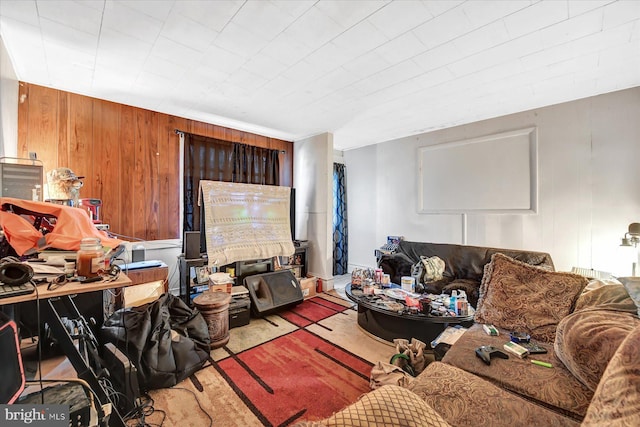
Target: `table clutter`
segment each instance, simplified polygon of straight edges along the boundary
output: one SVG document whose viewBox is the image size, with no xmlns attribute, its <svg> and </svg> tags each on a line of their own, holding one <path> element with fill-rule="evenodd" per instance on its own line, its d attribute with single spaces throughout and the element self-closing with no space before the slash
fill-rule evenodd
<svg viewBox="0 0 640 427">
<path fill-rule="evenodd" d="M 451 295 L 445 294 L 419 293 L 415 291 L 415 281 L 413 277 L 402 277 L 402 284 L 400 285 L 390 282 L 388 274 L 383 274 L 381 269 L 354 269 L 351 278 L 351 294 L 356 297 L 366 299 L 368 303 L 373 304 L 381 308 L 401 314 L 405 313 L 416 315 L 447 317 L 472 316 L 475 309 L 468 303 L 467 296 L 464 290 L 452 290 Z"/>
</svg>

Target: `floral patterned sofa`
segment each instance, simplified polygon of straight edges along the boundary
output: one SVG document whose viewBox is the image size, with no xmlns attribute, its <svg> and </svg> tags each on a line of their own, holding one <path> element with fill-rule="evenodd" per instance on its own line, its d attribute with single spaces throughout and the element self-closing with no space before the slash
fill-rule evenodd
<svg viewBox="0 0 640 427">
<path fill-rule="evenodd" d="M 640 426 L 640 312 L 638 295 L 621 284 L 613 282 L 589 281 L 581 276 L 535 267 L 499 253 L 491 255 L 491 260 L 485 267 L 479 291 L 479 299 L 474 324 L 449 349 L 442 360 L 433 362 L 405 388 L 392 385 L 386 385 L 366 394 L 357 402 L 324 420 L 301 422 L 299 426 L 553 426 Z M 475 349 L 483 344 L 501 348 L 509 339 L 509 332 L 515 330 L 528 333 L 535 342 L 548 349 L 548 353 L 532 355 L 521 359 L 513 354 L 507 359 L 494 358 L 488 366 L 475 355 Z M 483 331 L 482 323 L 492 323 L 500 331 L 500 336 L 489 336 Z M 550 368 L 531 363 L 532 358 L 552 364 Z"/>
</svg>

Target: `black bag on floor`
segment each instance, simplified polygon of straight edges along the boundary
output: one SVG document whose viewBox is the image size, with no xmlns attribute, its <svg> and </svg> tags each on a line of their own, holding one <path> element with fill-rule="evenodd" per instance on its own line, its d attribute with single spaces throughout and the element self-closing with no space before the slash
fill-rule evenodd
<svg viewBox="0 0 640 427">
<path fill-rule="evenodd" d="M 165 293 L 156 301 L 137 307 L 125 308 L 117 311 L 105 321 L 101 331 L 101 336 L 104 342 L 111 342 L 127 355 L 136 368 L 141 388 L 146 391 L 161 388 L 171 387 L 185 379 L 201 368 L 210 357 L 210 337 L 206 322 L 199 311 L 190 308 L 178 297 Z"/>
</svg>

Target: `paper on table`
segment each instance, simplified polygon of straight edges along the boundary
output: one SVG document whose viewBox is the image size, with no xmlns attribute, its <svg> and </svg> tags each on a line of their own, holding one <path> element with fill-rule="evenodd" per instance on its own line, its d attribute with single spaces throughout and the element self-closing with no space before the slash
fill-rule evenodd
<svg viewBox="0 0 640 427">
<path fill-rule="evenodd" d="M 59 275 L 64 274 L 64 270 L 60 268 L 40 263 L 29 263 L 33 270 L 35 275 Z"/>
</svg>

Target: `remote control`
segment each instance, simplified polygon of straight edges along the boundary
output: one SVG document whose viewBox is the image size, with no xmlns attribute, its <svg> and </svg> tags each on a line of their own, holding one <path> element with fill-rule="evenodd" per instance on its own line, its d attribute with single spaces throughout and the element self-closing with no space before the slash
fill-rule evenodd
<svg viewBox="0 0 640 427">
<path fill-rule="evenodd" d="M 509 357 L 508 355 L 497 348 L 492 346 L 482 346 L 477 348 L 476 348 L 475 352 L 476 356 L 483 360 L 485 364 L 490 365 L 491 359 L 496 357 L 504 359 L 508 359 Z"/>
<path fill-rule="evenodd" d="M 547 349 L 537 344 L 530 342 L 528 343 L 520 343 L 519 345 L 527 349 L 530 354 L 543 354 L 548 352 Z"/>
</svg>

